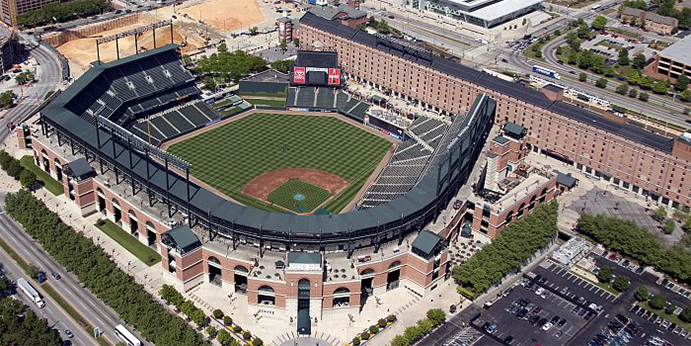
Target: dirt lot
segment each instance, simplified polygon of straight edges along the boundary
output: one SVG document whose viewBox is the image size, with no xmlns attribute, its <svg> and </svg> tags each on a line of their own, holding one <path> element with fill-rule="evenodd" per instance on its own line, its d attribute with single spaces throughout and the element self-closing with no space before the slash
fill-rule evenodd
<svg viewBox="0 0 691 346">
<path fill-rule="evenodd" d="M 298 179 L 304 182 L 318 187 L 328 191 L 333 195 L 335 195 L 347 186 L 347 182 L 341 178 L 333 174 L 319 170 L 309 169 L 283 169 L 269 172 L 253 179 L 245 186 L 242 192 L 245 194 L 264 201 L 270 193 L 282 185 L 290 179 Z"/>
<path fill-rule="evenodd" d="M 96 39 L 112 35 L 139 27 L 155 21 L 153 18 L 149 21 L 143 21 L 138 24 L 127 26 L 93 35 L 89 37 L 68 42 L 56 48 L 69 60 L 71 69 L 73 69 L 73 76 L 78 76 L 86 69 L 91 62 L 97 60 L 96 43 Z M 183 53 L 188 51 L 195 50 L 203 43 L 199 37 L 195 35 L 189 35 L 180 30 L 178 26 L 174 26 L 174 43 L 181 44 L 187 43 L 183 49 Z M 134 37 L 130 36 L 118 40 L 120 58 L 135 54 Z M 116 59 L 116 46 L 115 41 L 100 45 L 100 56 L 102 61 L 108 62 Z M 168 27 L 156 29 L 156 41 L 158 47 L 171 42 L 170 31 Z M 140 49 L 143 47 L 148 50 L 153 48 L 153 33 L 150 31 L 137 38 L 137 43 Z"/>
<path fill-rule="evenodd" d="M 203 20 L 205 24 L 211 25 L 220 31 L 227 32 L 231 32 L 240 29 L 248 31 L 250 27 L 262 22 L 266 19 L 262 14 L 255 0 L 210 0 L 199 4 L 177 10 L 178 13 L 185 14 L 196 20 Z"/>
</svg>

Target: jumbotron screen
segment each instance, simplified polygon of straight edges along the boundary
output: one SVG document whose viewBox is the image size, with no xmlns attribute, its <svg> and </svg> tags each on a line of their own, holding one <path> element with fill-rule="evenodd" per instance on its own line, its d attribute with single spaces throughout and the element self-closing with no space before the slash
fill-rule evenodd
<svg viewBox="0 0 691 346">
<path fill-rule="evenodd" d="M 339 86 L 341 83 L 341 71 L 338 65 L 337 52 L 299 51 L 297 57 L 292 73 L 292 84 L 297 85 L 328 86 Z"/>
</svg>

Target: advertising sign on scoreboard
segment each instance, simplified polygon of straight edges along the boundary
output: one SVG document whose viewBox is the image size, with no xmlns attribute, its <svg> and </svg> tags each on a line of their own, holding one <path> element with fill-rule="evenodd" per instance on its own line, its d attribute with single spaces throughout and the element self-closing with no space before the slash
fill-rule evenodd
<svg viewBox="0 0 691 346">
<path fill-rule="evenodd" d="M 294 83 L 299 83 L 304 84 L 306 81 L 306 74 L 305 67 L 294 67 L 294 74 L 293 79 Z"/>
<path fill-rule="evenodd" d="M 329 68 L 328 75 L 328 84 L 331 85 L 339 85 L 340 83 L 340 69 L 336 68 Z"/>
</svg>

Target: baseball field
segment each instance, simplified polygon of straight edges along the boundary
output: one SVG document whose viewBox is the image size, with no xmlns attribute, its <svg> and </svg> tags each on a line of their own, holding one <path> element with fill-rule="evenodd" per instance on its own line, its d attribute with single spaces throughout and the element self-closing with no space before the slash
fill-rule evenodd
<svg viewBox="0 0 691 346">
<path fill-rule="evenodd" d="M 171 153 L 191 163 L 191 172 L 194 177 L 210 187 L 244 205 L 265 210 L 306 214 L 321 210 L 337 213 L 349 204 L 385 157 L 392 144 L 385 139 L 341 120 L 335 116 L 324 115 L 254 113 L 209 130 L 203 130 L 196 135 L 171 145 L 166 149 Z"/>
</svg>

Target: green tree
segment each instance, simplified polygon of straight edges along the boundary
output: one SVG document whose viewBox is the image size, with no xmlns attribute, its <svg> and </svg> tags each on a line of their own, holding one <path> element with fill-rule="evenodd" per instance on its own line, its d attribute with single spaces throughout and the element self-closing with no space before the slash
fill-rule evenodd
<svg viewBox="0 0 691 346">
<path fill-rule="evenodd" d="M 300 44 L 299 38 L 294 38 L 293 41 L 294 46 L 299 48 Z"/>
<path fill-rule="evenodd" d="M 401 335 L 396 335 L 391 342 L 390 346 L 410 346 L 410 342 L 406 337 Z"/>
<path fill-rule="evenodd" d="M 287 42 L 284 38 L 283 41 L 282 39 L 279 45 L 279 47 L 282 51 L 286 51 L 287 47 Z"/>
<path fill-rule="evenodd" d="M 262 346 L 263 344 L 263 340 L 259 338 L 256 338 L 252 340 L 252 346 Z"/>
<path fill-rule="evenodd" d="M 675 229 L 675 224 L 673 220 L 671 219 L 669 219 L 665 221 L 662 227 L 663 232 L 666 234 L 672 234 Z"/>
<path fill-rule="evenodd" d="M 638 54 L 633 58 L 632 62 L 632 66 L 635 68 L 640 70 L 641 69 L 645 66 L 647 62 L 646 57 L 642 54 Z"/>
<path fill-rule="evenodd" d="M 37 183 L 37 179 L 36 174 L 31 171 L 27 169 L 28 170 L 23 170 L 21 174 L 20 175 L 20 179 L 21 185 L 25 188 L 29 188 L 33 186 Z"/>
<path fill-rule="evenodd" d="M 435 326 L 441 324 L 445 321 L 446 317 L 444 311 L 438 308 L 434 308 L 436 309 L 431 309 L 427 311 L 426 316 L 430 321 L 432 321 Z"/>
<path fill-rule="evenodd" d="M 648 298 L 649 294 L 648 289 L 644 286 L 639 286 L 634 293 L 634 297 L 639 301 L 646 301 Z"/>
<path fill-rule="evenodd" d="M 594 30 L 603 31 L 607 23 L 607 21 L 606 17 L 600 15 L 595 18 L 592 23 L 592 27 Z"/>
<path fill-rule="evenodd" d="M 619 275 L 614 278 L 612 285 L 617 291 L 622 292 L 623 292 L 629 289 L 630 285 L 630 278 L 624 275 Z"/>
<path fill-rule="evenodd" d="M 637 85 L 641 80 L 641 76 L 639 72 L 637 71 L 633 71 L 628 75 L 627 79 L 628 83 L 632 85 Z"/>
<path fill-rule="evenodd" d="M 614 77 L 616 74 L 616 70 L 614 68 L 610 67 L 605 72 L 605 76 L 608 77 Z"/>
<path fill-rule="evenodd" d="M 217 334 L 216 339 L 221 345 L 226 346 L 230 345 L 231 344 L 232 338 L 230 334 L 224 329 L 223 329 Z"/>
<path fill-rule="evenodd" d="M 10 163 L 7 170 L 8 175 L 18 180 L 20 178 L 21 174 L 24 169 L 19 161 L 13 158 L 13 159 Z"/>
<path fill-rule="evenodd" d="M 588 78 L 588 75 L 585 73 L 583 72 L 579 74 L 579 81 L 584 82 L 586 82 Z"/>
<path fill-rule="evenodd" d="M 598 273 L 597 278 L 598 276 L 598 281 L 602 283 L 608 283 L 611 281 L 613 274 L 611 267 L 607 266 L 603 267 L 602 267 Z"/>
<path fill-rule="evenodd" d="M 206 324 L 206 316 L 202 309 L 195 308 L 195 309 L 190 317 L 195 324 L 200 327 L 204 327 Z"/>
<path fill-rule="evenodd" d="M 654 295 L 650 298 L 649 303 L 650 307 L 656 310 L 659 310 L 663 308 L 666 304 L 666 300 L 663 296 L 659 295 Z"/>
<path fill-rule="evenodd" d="M 625 95 L 627 94 L 628 90 L 629 89 L 627 84 L 621 83 L 616 89 L 616 91 L 618 94 Z"/>
<path fill-rule="evenodd" d="M 687 306 L 688 307 L 685 307 L 679 315 L 679 318 L 683 321 L 689 323 L 691 323 L 691 307 Z"/>
<path fill-rule="evenodd" d="M 23 346 L 31 346 L 35 345 L 48 346 L 58 346 L 63 344 L 57 329 L 53 329 L 48 325 L 46 320 L 40 319 L 33 310 L 29 309 L 25 310 L 23 304 L 18 300 L 8 297 L 0 298 L 0 344 L 4 345 Z"/>
<path fill-rule="evenodd" d="M 653 88 L 653 92 L 654 92 L 657 94 L 666 94 L 668 90 L 668 86 L 666 81 L 664 80 L 659 80 L 654 84 Z"/>
<path fill-rule="evenodd" d="M 213 326 L 209 326 L 206 328 L 206 332 L 209 337 L 209 338 L 214 339 L 218 333 L 218 330 Z"/>
<path fill-rule="evenodd" d="M 254 26 L 250 28 L 250 35 L 255 36 L 253 35 L 257 35 L 259 30 L 258 27 Z"/>
<path fill-rule="evenodd" d="M 628 53 L 628 50 L 625 48 L 623 48 L 619 50 L 618 59 L 617 61 L 619 65 L 620 65 L 624 66 L 629 65 L 630 61 Z"/>
<path fill-rule="evenodd" d="M 418 326 L 411 326 L 407 328 L 406 328 L 404 332 L 404 335 L 408 341 L 409 340 L 412 343 L 414 343 L 420 339 L 421 337 L 422 339 L 423 334 Z"/>
<path fill-rule="evenodd" d="M 10 89 L 0 94 L 0 107 L 8 107 L 13 105 L 14 104 L 13 93 Z"/>
<path fill-rule="evenodd" d="M 222 310 L 220 309 L 215 309 L 213 312 L 213 317 L 216 319 L 222 319 L 224 316 L 224 314 Z"/>
<path fill-rule="evenodd" d="M 418 321 L 417 325 L 419 329 L 420 332 L 424 335 L 428 333 L 435 327 L 435 323 L 429 319 L 427 317 L 426 319 L 422 319 Z"/>
<path fill-rule="evenodd" d="M 681 94 L 680 98 L 684 101 L 689 102 L 687 101 L 691 101 L 691 90 L 687 89 L 686 88 Z"/>
<path fill-rule="evenodd" d="M 666 208 L 662 206 L 659 206 L 658 208 L 654 210 L 652 217 L 657 221 L 659 222 L 663 222 L 667 219 L 668 215 Z"/>
<path fill-rule="evenodd" d="M 644 101 L 642 102 L 647 102 L 649 98 L 649 95 L 647 93 L 643 92 L 642 91 L 639 95 L 639 100 Z"/>
<path fill-rule="evenodd" d="M 689 83 L 689 78 L 687 77 L 683 74 L 681 74 L 678 78 L 674 85 L 675 89 L 678 91 L 683 91 L 687 90 Z"/>
<path fill-rule="evenodd" d="M 595 85 L 599 88 L 606 88 L 607 84 L 608 84 L 608 80 L 605 78 L 600 78 L 596 81 Z"/>
<path fill-rule="evenodd" d="M 628 93 L 628 96 L 632 98 L 636 98 L 638 95 L 638 91 L 635 89 L 631 88 Z"/>
<path fill-rule="evenodd" d="M 231 326 L 233 321 L 231 317 L 226 315 L 226 316 L 223 317 L 223 324 L 226 326 Z"/>
</svg>

